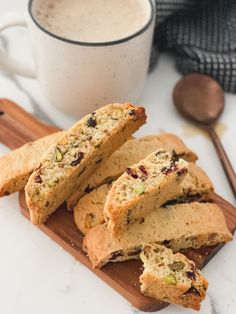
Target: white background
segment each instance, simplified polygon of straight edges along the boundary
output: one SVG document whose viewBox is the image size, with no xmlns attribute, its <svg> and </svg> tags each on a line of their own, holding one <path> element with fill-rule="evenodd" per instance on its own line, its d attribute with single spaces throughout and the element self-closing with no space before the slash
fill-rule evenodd
<svg viewBox="0 0 236 314">
<path fill-rule="evenodd" d="M 0 268 L 0 314 L 47 314 L 104 313 L 121 314 L 140 313 L 133 308 L 123 298 L 110 288 L 40 231 L 34 227 L 21 216 L 18 205 L 18 196 L 14 195 L 0 200 L 0 245 L 1 249 Z M 174 60 L 169 56 L 162 56 L 154 72 L 149 75 L 141 102 L 145 106 L 148 116 L 148 122 L 137 135 L 153 134 L 163 131 L 172 132 L 182 137 L 187 144 L 199 154 L 199 164 L 205 169 L 214 183 L 218 193 L 234 204 L 236 204 L 220 164 L 210 140 L 198 129 L 191 126 L 178 115 L 173 106 L 172 99 L 172 90 L 180 76 L 174 69 Z M 234 240 L 225 246 L 203 270 L 210 284 L 206 301 L 203 303 L 201 313 L 224 314 L 236 314 L 236 244 Z M 9 98 L 21 105 L 27 110 L 48 121 L 65 128 L 69 127 L 75 120 L 64 115 L 50 105 L 40 91 L 36 81 L 12 76 L 4 72 L 0 63 L 0 97 Z M 226 107 L 219 126 L 221 139 L 235 169 L 236 166 L 235 156 L 236 152 L 235 138 L 236 132 L 236 95 L 226 95 Z M 21 28 L 5 31 L 3 41 L 0 37 L 0 44 L 9 50 L 12 55 L 26 62 L 32 62 L 31 51 L 27 31 Z M 19 12 L 25 12 L 27 0 L 0 0 L 0 16 L 11 10 Z M 182 313 L 192 313 L 194 311 L 172 306 L 159 312 L 163 314 Z M 0 143 L 0 155 L 4 154 L 9 150 Z"/>
</svg>

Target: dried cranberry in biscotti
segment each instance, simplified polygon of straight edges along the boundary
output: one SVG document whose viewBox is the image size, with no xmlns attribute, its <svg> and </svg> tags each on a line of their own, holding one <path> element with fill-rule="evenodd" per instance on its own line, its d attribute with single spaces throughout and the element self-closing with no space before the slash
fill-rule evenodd
<svg viewBox="0 0 236 314">
<path fill-rule="evenodd" d="M 138 177 L 137 173 L 133 170 L 131 168 L 127 168 L 126 173 L 127 171 L 127 175 L 128 173 L 132 178 L 137 179 Z"/>
<path fill-rule="evenodd" d="M 40 175 L 37 175 L 34 180 L 36 183 L 42 183 L 42 179 Z"/>
<path fill-rule="evenodd" d="M 82 161 L 84 157 L 84 153 L 83 152 L 79 152 L 77 158 L 76 160 L 75 158 L 75 160 L 71 162 L 71 166 L 77 166 Z"/>
<path fill-rule="evenodd" d="M 142 165 L 141 166 L 140 164 L 139 169 L 146 177 L 148 174 L 146 168 Z"/>
<path fill-rule="evenodd" d="M 97 122 L 95 117 L 93 116 L 94 117 L 90 117 L 87 122 L 87 126 L 90 127 L 95 128 L 97 126 Z"/>
</svg>

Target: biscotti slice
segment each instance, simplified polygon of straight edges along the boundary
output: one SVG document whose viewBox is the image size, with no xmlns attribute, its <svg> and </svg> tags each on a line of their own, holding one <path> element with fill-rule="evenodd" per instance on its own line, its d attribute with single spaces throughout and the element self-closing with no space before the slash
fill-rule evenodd
<svg viewBox="0 0 236 314">
<path fill-rule="evenodd" d="M 82 197 L 79 202 L 74 209 L 74 219 L 77 226 L 80 231 L 85 234 L 92 228 L 97 225 L 104 223 L 103 211 L 107 195 L 111 187 L 109 184 L 105 184 L 94 190 L 90 193 Z M 189 163 L 188 168 L 188 172 L 183 180 L 182 179 L 181 186 L 182 192 L 177 197 L 167 201 L 164 206 L 172 205 L 180 203 L 198 201 L 206 201 L 211 199 L 211 193 L 214 189 L 211 182 L 204 171 L 193 163 Z"/>
<path fill-rule="evenodd" d="M 84 234 L 85 234 L 96 225 L 104 223 L 103 211 L 105 203 L 106 197 L 110 189 L 111 185 L 107 184 L 104 184 L 91 192 L 90 194 L 87 194 L 83 197 L 82 197 L 77 205 L 74 209 L 74 220 L 79 230 Z"/>
<path fill-rule="evenodd" d="M 146 120 L 145 110 L 141 107 L 136 107 L 130 104 L 110 104 L 86 116 L 69 130 L 52 146 L 49 149 L 31 176 L 26 186 L 26 201 L 30 211 L 31 221 L 35 224 L 40 224 L 46 221 L 49 215 L 55 211 L 59 205 L 63 203 L 98 166 L 103 159 L 106 158 L 127 140 Z"/>
<path fill-rule="evenodd" d="M 163 207 L 167 206 L 186 202 L 203 201 L 207 201 L 211 200 L 212 196 L 212 192 L 214 191 L 214 187 L 211 181 L 207 175 L 204 170 L 197 166 L 193 163 L 188 163 L 188 172 L 184 178 L 181 183 L 181 192 L 171 199 L 166 202 Z"/>
<path fill-rule="evenodd" d="M 181 158 L 189 162 L 195 162 L 198 158 L 197 154 L 188 147 L 185 144 L 179 137 L 171 133 L 165 133 L 165 132 L 158 135 L 151 135 L 145 136 L 140 139 L 143 142 L 147 141 L 148 142 L 154 142 L 158 143 L 159 141 L 159 148 L 163 148 L 172 153 Z"/>
<path fill-rule="evenodd" d="M 162 245 L 152 244 L 143 245 L 140 257 L 144 265 L 144 270 L 140 278 L 141 287 L 140 288 L 142 294 L 162 301 L 179 305 L 197 310 L 200 310 L 201 302 L 205 299 L 208 282 L 196 267 L 193 261 L 189 260 L 182 254 L 178 253 L 174 254 L 171 250 Z"/>
<path fill-rule="evenodd" d="M 225 218 L 219 207 L 215 204 L 207 203 L 202 203 L 192 202 L 194 203 L 179 204 L 157 209 L 144 218 L 144 220 L 131 225 L 120 237 L 114 237 L 111 232 L 107 229 L 105 224 L 97 226 L 88 231 L 84 239 L 84 251 L 87 251 L 93 267 L 100 267 L 111 261 L 114 262 L 138 258 L 143 243 L 154 243 L 163 244 L 176 252 L 182 249 L 193 248 L 199 248 L 203 246 L 209 246 L 221 243 L 225 243 L 232 240 L 232 235 L 228 229 L 226 223 Z"/>
<path fill-rule="evenodd" d="M 30 142 L 0 158 L 0 197 L 14 193 L 18 191 L 23 190 L 29 178 L 35 167 L 39 162 L 42 156 L 53 143 L 55 143 L 62 134 L 62 131 L 54 134 L 47 136 L 32 142 Z"/>
<path fill-rule="evenodd" d="M 158 149 L 163 148 L 167 151 L 176 156 L 176 159 L 181 158 L 190 162 L 195 162 L 197 159 L 197 155 L 186 146 L 183 141 L 173 134 L 165 133 L 158 135 L 146 136 L 142 138 L 129 140 L 124 144 L 109 157 L 103 161 L 99 167 L 82 183 L 78 189 L 67 201 L 67 207 L 72 210 L 77 204 L 80 198 L 94 189 L 105 183 L 110 183 L 116 179 L 129 167 L 143 159 L 153 152 L 157 151 Z"/>
<path fill-rule="evenodd" d="M 188 163 L 181 159 L 177 162 L 174 156 L 162 149 L 151 154 L 146 158 L 138 163 L 127 169 L 126 172 L 115 181 L 107 196 L 104 209 L 104 213 L 105 219 L 108 223 L 108 229 L 117 235 L 124 231 L 129 225 L 137 221 L 142 221 L 146 215 L 181 193 L 181 182 L 187 174 Z"/>
</svg>

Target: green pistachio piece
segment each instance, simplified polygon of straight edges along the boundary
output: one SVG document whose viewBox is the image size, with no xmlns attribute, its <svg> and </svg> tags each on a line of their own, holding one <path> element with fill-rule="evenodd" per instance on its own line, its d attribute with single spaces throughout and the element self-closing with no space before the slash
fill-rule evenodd
<svg viewBox="0 0 236 314">
<path fill-rule="evenodd" d="M 59 162 L 63 159 L 63 156 L 60 149 L 57 147 L 56 148 L 54 155 L 54 161 Z"/>
<path fill-rule="evenodd" d="M 55 186 L 55 182 L 53 181 L 48 181 L 47 183 L 50 188 L 54 187 Z"/>
<path fill-rule="evenodd" d="M 141 195 L 145 193 L 146 189 L 145 185 L 143 184 L 145 183 L 140 182 L 140 183 L 136 185 L 133 189 L 136 194 Z"/>
<path fill-rule="evenodd" d="M 52 180 L 54 179 L 52 179 L 50 180 L 48 180 L 47 183 L 49 187 L 53 187 L 60 181 L 57 179 Z"/>
<path fill-rule="evenodd" d="M 170 274 L 164 278 L 165 282 L 172 285 L 176 285 L 177 283 L 177 282 L 176 278 L 174 274 Z"/>
</svg>

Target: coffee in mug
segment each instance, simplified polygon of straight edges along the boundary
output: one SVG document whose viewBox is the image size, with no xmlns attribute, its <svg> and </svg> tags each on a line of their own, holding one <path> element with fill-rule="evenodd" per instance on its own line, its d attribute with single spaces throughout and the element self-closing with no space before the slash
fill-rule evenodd
<svg viewBox="0 0 236 314">
<path fill-rule="evenodd" d="M 32 12 L 35 18 L 42 26 L 50 32 L 61 37 L 74 41 L 99 43 L 119 40 L 129 36 L 137 32 L 147 23 L 150 18 L 151 12 L 151 7 L 149 1 L 143 0 L 59 0 L 36 0 L 32 8 Z"/>
<path fill-rule="evenodd" d="M 24 26 L 28 27 L 34 54 L 35 64 L 34 70 L 0 51 L 0 62 L 10 71 L 20 75 L 37 78 L 42 91 L 52 104 L 68 114 L 79 117 L 95 110 L 99 107 L 109 103 L 120 102 L 136 102 L 142 93 L 148 69 L 155 21 L 155 0 L 29 0 L 28 10 L 25 16 L 14 13 L 6 15 L 0 24 L 0 32 L 7 28 L 14 26 Z"/>
</svg>

